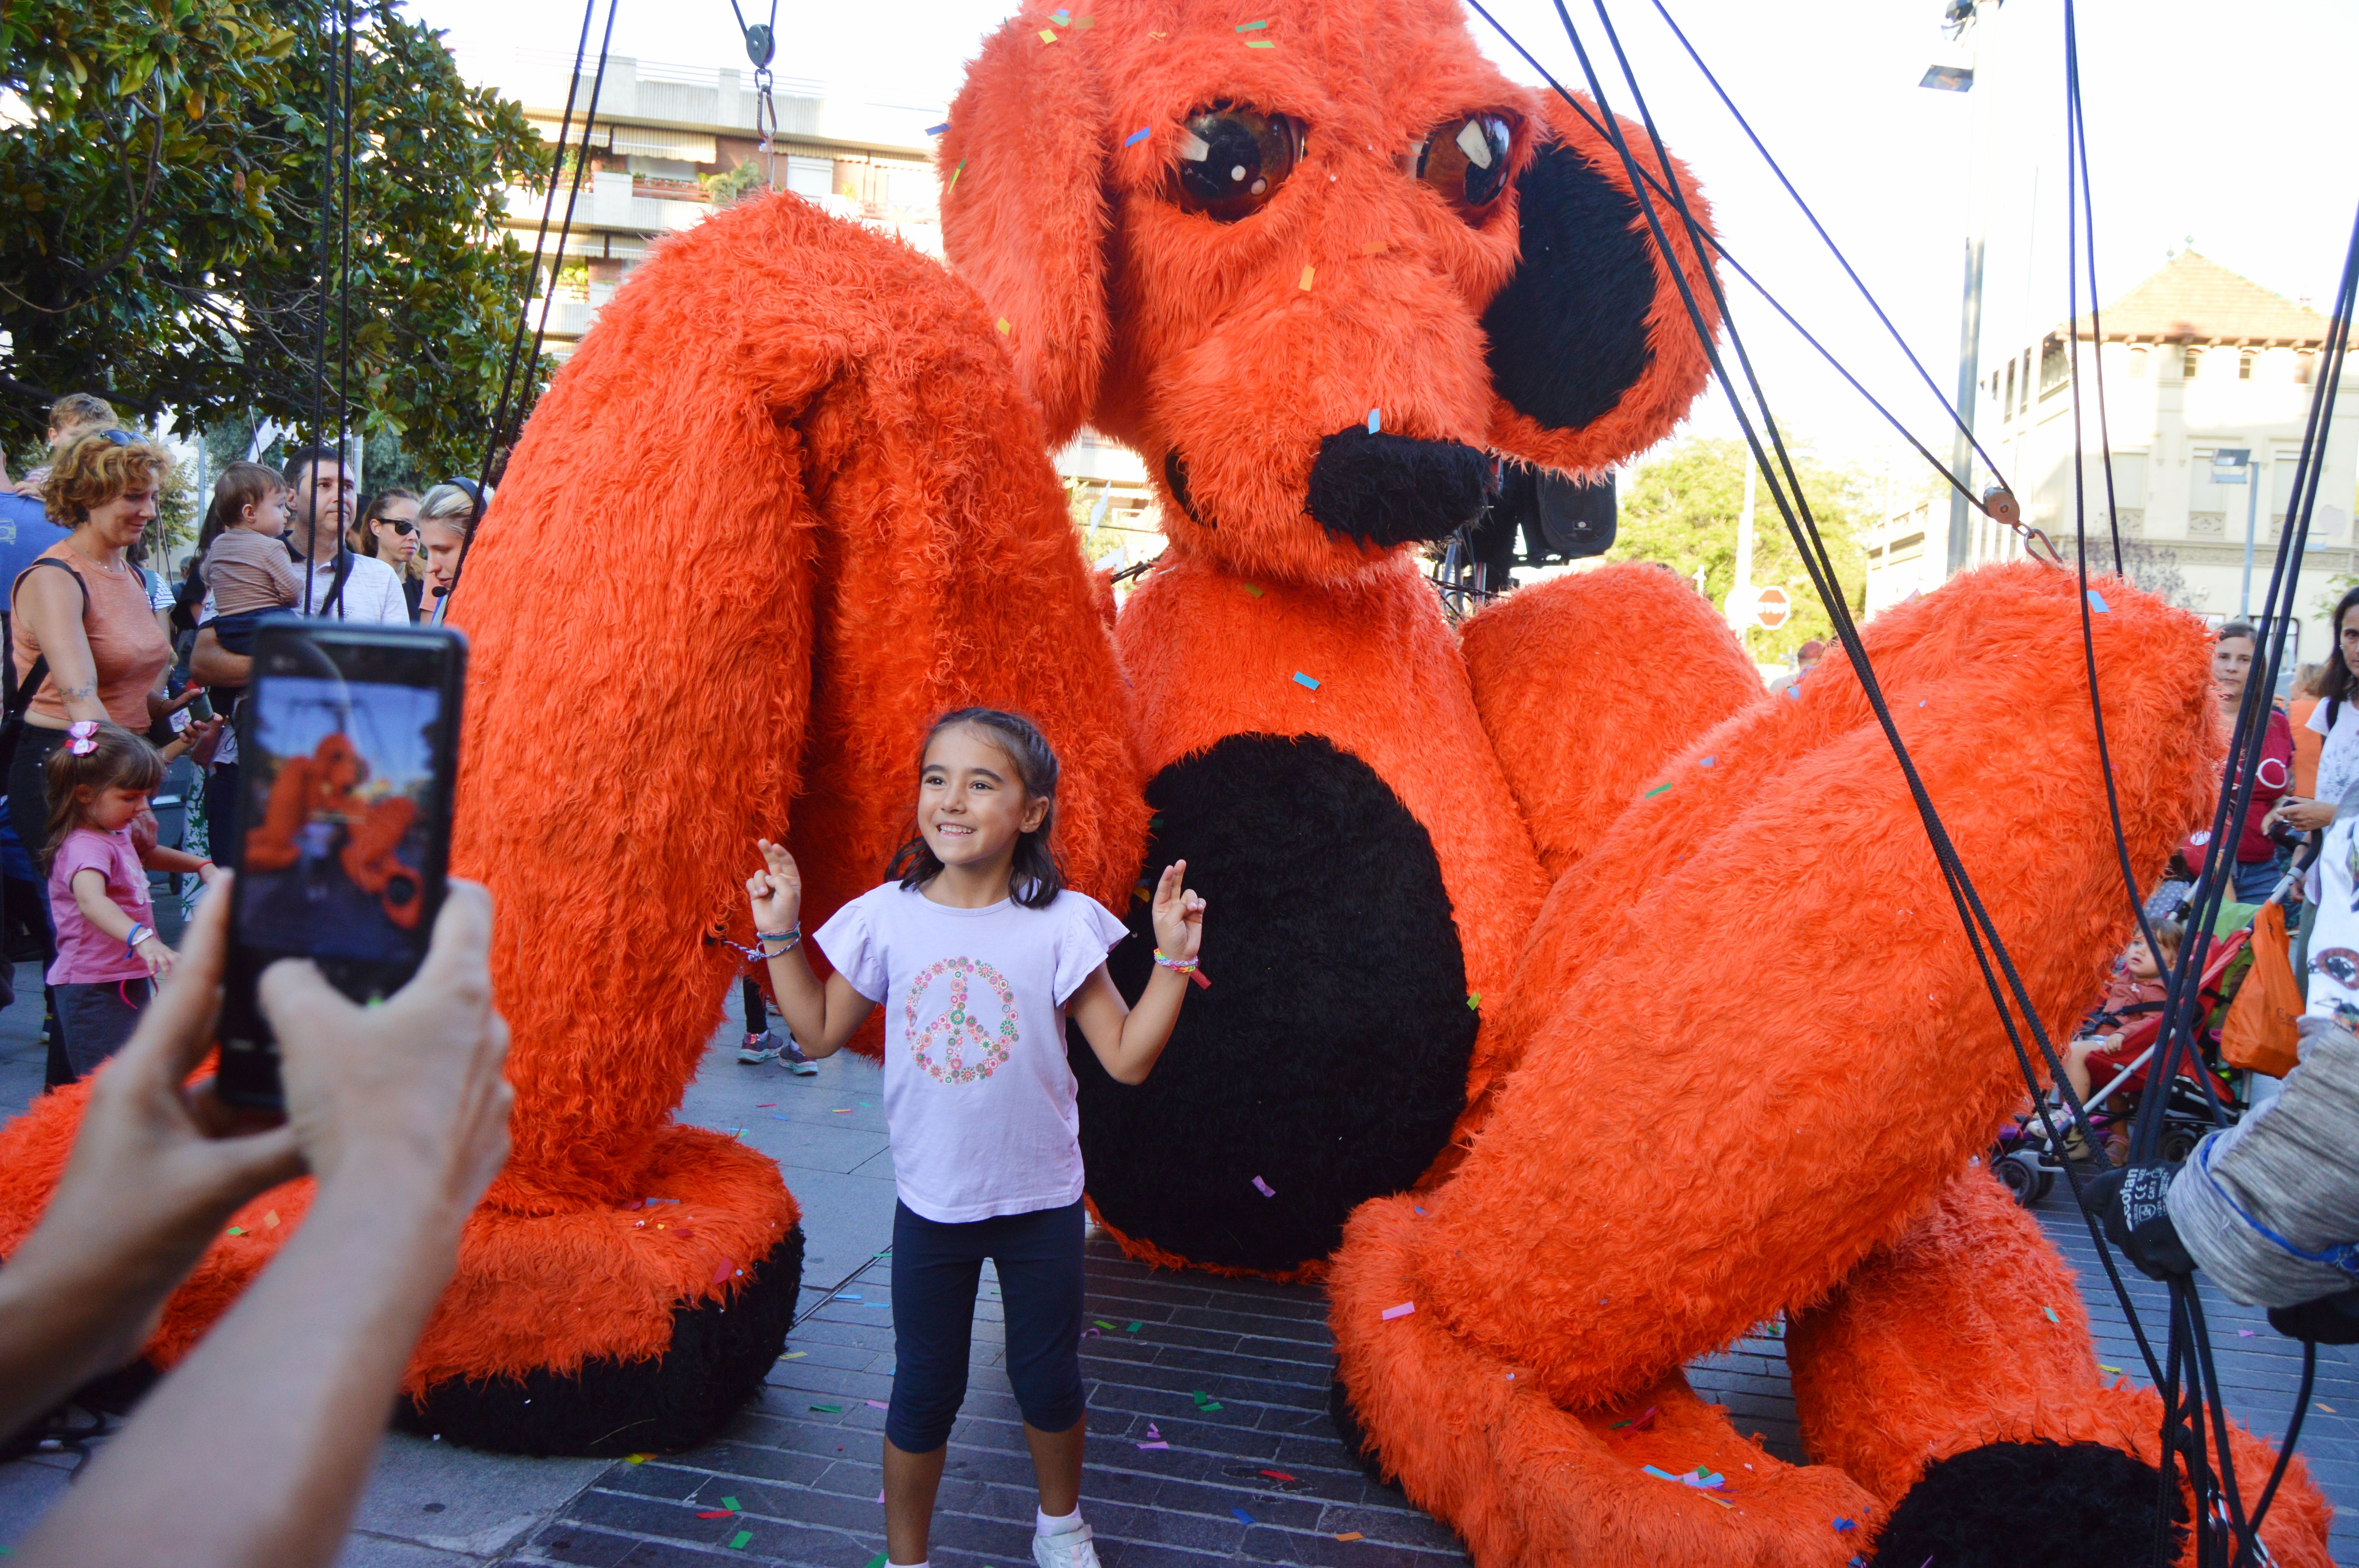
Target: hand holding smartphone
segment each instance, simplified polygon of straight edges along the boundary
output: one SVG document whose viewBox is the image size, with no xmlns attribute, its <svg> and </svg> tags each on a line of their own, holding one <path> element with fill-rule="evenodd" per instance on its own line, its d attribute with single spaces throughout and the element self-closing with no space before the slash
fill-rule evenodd
<svg viewBox="0 0 2359 1568">
<path fill-rule="evenodd" d="M 264 622 L 255 633 L 253 676 L 238 718 L 240 794 L 234 846 L 215 846 L 236 869 L 222 1016 L 219 1095 L 234 1104 L 282 1107 L 277 1043 L 257 1002 L 260 974 L 279 958 L 310 958 L 337 989 L 363 1006 L 380 1001 L 403 986 L 421 964 L 445 889 L 465 655 L 464 639 L 448 628 L 350 625 L 287 616 Z"/>
</svg>

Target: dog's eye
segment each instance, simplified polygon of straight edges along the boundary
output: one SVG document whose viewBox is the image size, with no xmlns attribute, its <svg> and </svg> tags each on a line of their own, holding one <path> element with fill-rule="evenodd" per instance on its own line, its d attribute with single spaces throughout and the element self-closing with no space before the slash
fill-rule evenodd
<svg viewBox="0 0 2359 1568">
<path fill-rule="evenodd" d="M 1444 123 L 1423 141 L 1414 144 L 1402 162 L 1404 171 L 1431 186 L 1470 220 L 1480 221 L 1506 189 L 1514 128 L 1511 121 L 1498 114 L 1479 114 Z"/>
<path fill-rule="evenodd" d="M 1226 224 L 1249 216 L 1269 201 L 1299 160 L 1302 145 L 1301 128 L 1288 117 L 1217 103 L 1189 117 L 1181 139 L 1176 198 L 1181 207 Z"/>
</svg>

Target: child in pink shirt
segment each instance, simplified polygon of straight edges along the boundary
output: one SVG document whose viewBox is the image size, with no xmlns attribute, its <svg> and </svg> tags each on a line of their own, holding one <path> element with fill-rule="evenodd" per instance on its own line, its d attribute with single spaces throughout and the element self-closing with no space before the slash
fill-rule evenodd
<svg viewBox="0 0 2359 1568">
<path fill-rule="evenodd" d="M 131 827 L 164 773 L 161 757 L 144 739 L 116 725 L 86 720 L 74 723 L 46 764 L 49 817 L 45 859 L 57 956 L 47 972 L 65 1052 L 77 1077 L 89 1074 L 127 1040 L 158 980 L 169 972 L 176 956 L 157 932 L 143 856 L 131 838 Z M 159 869 L 210 873 L 212 863 L 160 848 L 146 854 Z"/>
</svg>

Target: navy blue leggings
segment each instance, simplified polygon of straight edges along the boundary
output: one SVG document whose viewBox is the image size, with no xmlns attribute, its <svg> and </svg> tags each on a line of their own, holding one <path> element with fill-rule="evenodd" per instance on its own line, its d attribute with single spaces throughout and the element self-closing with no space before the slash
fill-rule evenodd
<svg viewBox="0 0 2359 1568">
<path fill-rule="evenodd" d="M 1083 1311 L 1083 1204 L 1067 1206 L 960 1224 L 929 1221 L 897 1202 L 891 1266 L 897 1367 L 886 1428 L 889 1440 L 905 1453 L 926 1454 L 945 1444 L 966 1392 L 973 1322 L 982 1261 L 988 1257 L 995 1266 L 1005 1310 L 1007 1374 L 1026 1422 L 1048 1433 L 1069 1431 L 1083 1415 L 1085 1399 L 1078 1352 Z"/>
</svg>

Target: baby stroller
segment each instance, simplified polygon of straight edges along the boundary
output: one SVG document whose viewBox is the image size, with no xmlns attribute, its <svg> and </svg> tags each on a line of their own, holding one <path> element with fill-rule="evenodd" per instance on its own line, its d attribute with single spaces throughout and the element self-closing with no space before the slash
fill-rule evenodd
<svg viewBox="0 0 2359 1568">
<path fill-rule="evenodd" d="M 2174 1166 L 2186 1159 L 2202 1136 L 2214 1129 L 2212 1100 L 2232 1126 L 2248 1110 L 2248 1101 L 2235 1091 L 2219 1056 L 2219 1028 L 2246 970 L 2256 906 L 2235 906 L 2222 913 L 2237 923 L 2233 930 L 2215 935 L 2207 949 L 2195 1012 L 2195 1053 L 2182 1055 L 2169 1087 L 2158 1153 Z M 2093 1058 L 2093 1087 L 2086 1102 L 2093 1130 L 2100 1142 L 2114 1127 L 2126 1130 L 2151 1087 L 2149 1070 L 2160 1040 L 2162 1003 L 2143 1003 L 2123 1011 L 2120 1031 L 2106 1055 L 2121 1065 L 2110 1067 Z M 2047 1195 L 2070 1156 L 2058 1143 L 2071 1141 L 2067 1110 L 2060 1103 L 2050 1114 L 2059 1137 L 2052 1140 L 2036 1108 L 2003 1130 L 1990 1154 L 1991 1168 L 2022 1206 L 2031 1207 Z M 2300 858 L 2265 902 L 2280 903 L 2306 869 L 2307 860 Z M 2089 1170 L 2100 1169 L 2091 1152 Z"/>
</svg>

